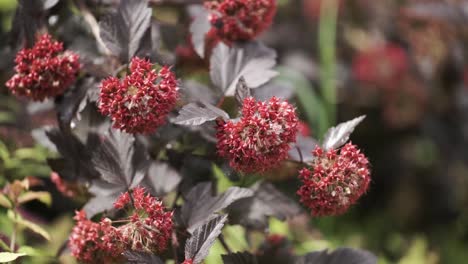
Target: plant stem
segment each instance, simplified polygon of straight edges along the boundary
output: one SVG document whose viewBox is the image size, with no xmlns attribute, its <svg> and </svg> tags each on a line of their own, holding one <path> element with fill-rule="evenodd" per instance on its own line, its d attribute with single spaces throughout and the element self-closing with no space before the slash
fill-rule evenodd
<svg viewBox="0 0 468 264">
<path fill-rule="evenodd" d="M 17 233 L 17 224 L 16 220 L 17 216 L 16 207 L 12 207 L 14 219 L 13 228 L 10 241 L 10 248 L 11 252 L 15 253 L 16 249 L 15 248 Z"/>
<path fill-rule="evenodd" d="M 326 107 L 328 126 L 334 125 L 336 122 L 336 99 L 337 95 L 336 78 L 336 34 L 338 10 L 338 0 L 327 0 L 325 1 L 321 1 L 319 28 L 319 50 L 321 62 L 321 73 L 320 84 L 322 93 L 324 100 L 324 107 Z"/>
</svg>

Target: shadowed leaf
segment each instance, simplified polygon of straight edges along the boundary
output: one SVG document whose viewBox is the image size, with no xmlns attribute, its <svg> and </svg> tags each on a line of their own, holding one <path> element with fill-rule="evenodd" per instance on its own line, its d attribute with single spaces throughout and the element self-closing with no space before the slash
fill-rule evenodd
<svg viewBox="0 0 468 264">
<path fill-rule="evenodd" d="M 143 252 L 131 251 L 125 251 L 123 254 L 127 260 L 127 263 L 132 264 L 164 264 L 164 263 L 160 258 L 153 254 Z"/>
<path fill-rule="evenodd" d="M 202 6 L 190 6 L 189 11 L 193 17 L 193 21 L 191 22 L 189 30 L 191 34 L 191 39 L 194 49 L 198 55 L 202 58 L 204 58 L 205 46 L 205 39 L 206 35 L 209 31 L 211 29 L 211 25 L 208 19 L 210 13 Z"/>
<path fill-rule="evenodd" d="M 239 77 L 243 76 L 248 87 L 252 89 L 256 88 L 267 82 L 272 78 L 277 75 L 277 72 L 271 69 L 276 65 L 276 52 L 273 50 L 257 42 L 248 42 L 250 43 L 234 45 L 230 47 L 223 43 L 219 43 L 214 49 L 210 59 L 210 76 L 213 83 L 227 96 L 234 96 Z"/>
<path fill-rule="evenodd" d="M 221 216 L 217 216 L 205 222 L 199 227 L 193 230 L 191 237 L 186 241 L 185 248 L 185 259 L 192 259 L 194 264 L 200 263 L 205 259 L 209 252 L 209 250 L 217 238 L 220 234 L 225 223 L 227 219 L 227 215 L 223 215 Z"/>
<path fill-rule="evenodd" d="M 231 187 L 225 192 L 216 196 L 212 196 L 211 191 L 211 183 L 200 183 L 191 189 L 186 198 L 186 201 L 182 207 L 181 212 L 182 219 L 188 230 L 192 231 L 199 226 L 209 216 L 224 209 L 234 202 L 242 198 L 252 196 L 253 191 L 249 189 L 237 187 Z"/>
<path fill-rule="evenodd" d="M 242 105 L 244 99 L 250 97 L 251 95 L 251 91 L 249 87 L 247 85 L 245 79 L 241 76 L 238 81 L 237 86 L 236 84 L 235 98 L 239 105 Z"/>
<path fill-rule="evenodd" d="M 189 103 L 182 108 L 179 112 L 178 116 L 172 120 L 173 123 L 181 125 L 193 126 L 197 126 L 202 124 L 206 122 L 214 120 L 220 117 L 224 119 L 229 119 L 229 115 L 221 109 L 209 104 L 205 103 Z"/>
<path fill-rule="evenodd" d="M 128 62 L 136 53 L 140 49 L 141 41 L 143 37 L 150 25 L 152 10 L 148 6 L 148 1 L 146 0 L 135 1 L 131 0 L 122 0 L 116 13 L 104 18 L 100 23 L 100 34 L 102 39 L 107 47 L 112 53 L 120 58 L 124 62 Z"/>
<path fill-rule="evenodd" d="M 280 192 L 271 183 L 262 182 L 254 185 L 251 189 L 254 193 L 252 197 L 241 199 L 233 203 L 228 209 L 230 217 L 230 222 L 234 224 L 240 224 L 246 227 L 259 230 L 266 229 L 268 225 L 268 217 L 273 216 L 281 220 L 283 220 L 301 213 L 301 207 L 296 202 Z"/>
</svg>

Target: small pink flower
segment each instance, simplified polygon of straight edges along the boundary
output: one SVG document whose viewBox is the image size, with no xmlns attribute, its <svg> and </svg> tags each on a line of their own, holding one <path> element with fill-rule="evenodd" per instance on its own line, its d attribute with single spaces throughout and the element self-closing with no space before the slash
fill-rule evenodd
<svg viewBox="0 0 468 264">
<path fill-rule="evenodd" d="M 268 28 L 271 24 L 276 11 L 276 0 L 207 0 L 205 3 L 205 7 L 210 10 L 214 11 L 211 15 L 209 19 L 213 27 L 213 32 L 221 39 L 228 42 L 242 41 L 254 39 L 258 35 Z"/>
<path fill-rule="evenodd" d="M 342 147 L 339 153 L 335 150 L 324 151 L 318 146 L 313 153 L 316 158 L 311 165 L 311 168 L 305 168 L 300 171 L 300 178 L 303 183 L 297 193 L 300 197 L 300 201 L 306 206 L 311 209 L 311 214 L 315 216 L 326 216 L 342 214 L 364 194 L 368 188 L 370 181 L 369 163 L 367 159 L 354 144 L 349 143 Z"/>
<path fill-rule="evenodd" d="M 103 115 L 107 115 L 111 117 L 113 121 L 113 127 L 124 131 L 128 133 L 152 133 L 160 126 L 164 124 L 168 113 L 174 108 L 178 97 L 178 88 L 174 73 L 166 66 L 162 67 L 158 72 L 153 69 L 153 64 L 146 60 L 135 57 L 131 60 L 130 69 L 130 74 L 120 80 L 115 77 L 110 77 L 101 82 L 100 89 L 99 110 Z"/>
<path fill-rule="evenodd" d="M 242 116 L 239 121 L 219 121 L 217 131 L 217 147 L 219 155 L 229 160 L 230 166 L 239 171 L 250 173 L 266 171 L 278 166 L 280 162 L 286 159 L 291 143 L 295 142 L 296 138 L 298 122 L 294 107 L 286 101 L 281 101 L 275 97 L 266 102 L 258 102 L 252 97 L 243 100 Z"/>
<path fill-rule="evenodd" d="M 61 94 L 75 81 L 77 73 L 80 69 L 79 56 L 71 51 L 63 51 L 63 44 L 52 39 L 51 35 L 45 34 L 38 38 L 34 46 L 30 49 L 25 48 L 18 52 L 15 59 L 16 66 L 15 67 L 16 74 L 11 79 L 6 82 L 6 85 L 12 93 L 17 96 L 23 96 L 28 97 L 35 101 L 42 101 L 49 97 L 54 97 Z"/>
</svg>

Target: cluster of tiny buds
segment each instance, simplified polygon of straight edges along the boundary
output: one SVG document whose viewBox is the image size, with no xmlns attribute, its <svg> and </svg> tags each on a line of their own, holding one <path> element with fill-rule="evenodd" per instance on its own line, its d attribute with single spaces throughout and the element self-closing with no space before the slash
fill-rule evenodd
<svg viewBox="0 0 468 264">
<path fill-rule="evenodd" d="M 173 72 L 167 66 L 163 66 L 158 72 L 152 68 L 155 66 L 147 60 L 135 57 L 131 61 L 129 71 L 131 72 L 121 80 L 115 77 L 109 77 L 102 82 L 100 86 L 100 97 L 98 107 L 101 113 L 104 115 L 110 116 L 113 122 L 113 127 L 124 131 L 128 133 L 142 133 L 146 134 L 153 133 L 160 126 L 165 123 L 168 113 L 175 107 L 178 97 L 178 86 Z"/>
<path fill-rule="evenodd" d="M 172 232 L 172 212 L 166 211 L 161 202 L 157 199 L 149 194 L 147 194 L 143 188 L 138 187 L 129 192 L 126 192 L 119 196 L 113 206 L 117 209 L 130 208 L 132 212 L 128 218 L 113 222 L 107 218 L 102 219 L 98 224 L 86 218 L 86 214 L 82 211 L 76 213 L 75 219 L 77 223 L 72 232 L 69 244 L 73 256 L 82 262 L 89 263 L 114 263 L 122 260 L 122 253 L 126 250 L 132 250 L 141 252 L 156 253 L 164 251 L 168 245 Z M 119 226 L 113 226 L 113 223 L 125 223 Z"/>
<path fill-rule="evenodd" d="M 241 113 L 242 115 L 238 121 L 218 121 L 217 134 L 217 147 L 219 155 L 229 160 L 230 166 L 239 171 L 247 173 L 264 172 L 270 170 L 279 165 L 280 162 L 287 158 L 291 143 L 295 142 L 298 128 L 298 119 L 295 112 L 295 108 L 286 101 L 282 101 L 275 97 L 266 102 L 258 101 L 251 97 L 244 99 Z"/>
<path fill-rule="evenodd" d="M 34 46 L 30 49 L 26 48 L 19 51 L 16 56 L 15 61 L 16 65 L 15 68 L 16 74 L 5 83 L 13 95 L 27 97 L 35 101 L 43 101 L 44 99 L 57 96 L 61 94 L 75 81 L 77 73 L 80 69 L 79 56 L 71 51 L 63 51 L 63 43 L 53 40 L 49 34 L 45 34 L 38 37 Z"/>
<path fill-rule="evenodd" d="M 276 12 L 276 0 L 207 0 L 205 3 L 205 7 L 213 12 L 210 15 L 209 19 L 213 27 L 212 31 L 208 34 L 216 35 L 220 39 L 226 42 L 244 41 L 253 39 L 271 25 L 274 16 Z"/>
<path fill-rule="evenodd" d="M 342 214 L 364 194 L 369 186 L 370 180 L 369 164 L 368 160 L 354 144 L 348 143 L 342 147 L 340 151 L 332 149 L 325 151 L 318 146 L 313 152 L 315 158 L 311 165 L 311 169 L 305 168 L 300 171 L 300 178 L 303 184 L 297 192 L 300 197 L 301 202 L 311 210 L 311 214 L 315 216 L 323 216 L 338 215 Z"/>
</svg>

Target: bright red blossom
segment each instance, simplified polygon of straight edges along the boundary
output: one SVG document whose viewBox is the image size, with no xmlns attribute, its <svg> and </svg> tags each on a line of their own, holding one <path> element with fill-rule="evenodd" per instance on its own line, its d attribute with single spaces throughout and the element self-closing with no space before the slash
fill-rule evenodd
<svg viewBox="0 0 468 264">
<path fill-rule="evenodd" d="M 369 163 L 367 159 L 354 144 L 349 143 L 342 147 L 339 153 L 335 150 L 331 150 L 325 151 L 318 146 L 313 153 L 316 158 L 311 165 L 311 169 L 305 168 L 300 171 L 300 178 L 303 184 L 297 192 L 300 197 L 303 204 L 312 210 L 312 215 L 317 216 L 323 216 L 338 215 L 344 213 L 349 207 L 357 201 L 359 197 L 365 193 L 369 185 L 370 181 Z"/>
<path fill-rule="evenodd" d="M 244 99 L 241 118 L 237 121 L 219 121 L 217 131 L 217 148 L 220 156 L 228 159 L 231 167 L 239 171 L 250 173 L 267 171 L 279 165 L 279 163 L 287 157 L 290 147 L 290 143 L 295 142 L 297 133 L 298 121 L 294 107 L 286 101 L 280 101 L 277 97 L 272 97 L 268 102 L 258 102 L 252 97 Z"/>
<path fill-rule="evenodd" d="M 111 225 L 111 221 L 108 219 L 103 219 L 100 223 L 96 223 L 86 218 L 86 215 L 84 211 L 78 211 L 74 218 L 77 222 L 71 233 L 69 240 L 69 247 L 73 256 L 77 258 L 79 261 L 87 263 L 113 263 L 118 262 L 124 250 L 123 244 L 120 241 L 120 235 L 117 229 Z"/>
<path fill-rule="evenodd" d="M 34 46 L 30 49 L 26 48 L 19 51 L 16 56 L 15 61 L 16 64 L 15 69 L 16 73 L 11 79 L 6 82 L 6 85 L 13 94 L 17 96 L 23 96 L 28 97 L 35 101 L 41 101 L 49 97 L 54 97 L 61 94 L 75 81 L 76 75 L 80 68 L 79 56 L 71 51 L 63 51 L 63 44 L 52 39 L 51 35 L 45 34 L 38 38 Z"/>
<path fill-rule="evenodd" d="M 120 80 L 115 77 L 110 77 L 101 82 L 100 91 L 99 109 L 102 114 L 111 116 L 113 123 L 113 127 L 120 129 L 128 133 L 151 133 L 155 131 L 157 127 L 165 123 L 167 114 L 174 108 L 178 97 L 178 88 L 174 73 L 166 66 L 162 67 L 158 72 L 153 69 L 153 64 L 144 59 L 134 57 L 131 62 L 130 67 L 130 74 Z"/>
<path fill-rule="evenodd" d="M 276 11 L 276 0 L 207 0 L 205 3 L 205 7 L 213 12 L 210 16 L 209 20 L 214 27 L 212 31 L 216 35 L 223 40 L 229 42 L 250 40 L 254 38 L 270 26 Z"/>
<path fill-rule="evenodd" d="M 165 250 L 171 237 L 172 229 L 172 212 L 166 212 L 162 204 L 162 202 L 148 194 L 146 194 L 143 188 L 138 187 L 134 189 L 132 193 L 133 201 L 133 205 L 135 210 L 129 218 L 129 223 L 119 227 L 124 242 L 130 249 L 138 251 L 155 252 L 160 252 Z M 120 196 L 115 206 L 119 208 L 132 205 L 130 199 L 126 199 L 130 193 L 126 192 Z"/>
</svg>

